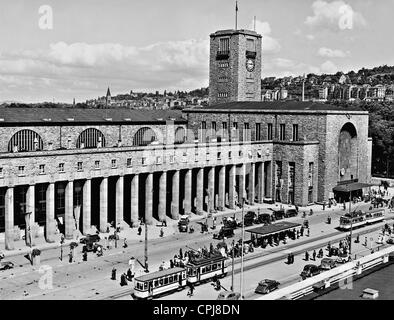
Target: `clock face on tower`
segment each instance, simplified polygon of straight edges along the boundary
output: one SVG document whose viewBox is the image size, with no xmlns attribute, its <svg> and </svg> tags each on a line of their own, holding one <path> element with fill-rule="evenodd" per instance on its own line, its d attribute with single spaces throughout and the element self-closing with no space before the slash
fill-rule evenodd
<svg viewBox="0 0 394 320">
<path fill-rule="evenodd" d="M 246 63 L 246 67 L 247 71 L 251 72 L 254 71 L 255 65 L 255 64 L 254 60 L 250 59 L 247 59 Z"/>
</svg>

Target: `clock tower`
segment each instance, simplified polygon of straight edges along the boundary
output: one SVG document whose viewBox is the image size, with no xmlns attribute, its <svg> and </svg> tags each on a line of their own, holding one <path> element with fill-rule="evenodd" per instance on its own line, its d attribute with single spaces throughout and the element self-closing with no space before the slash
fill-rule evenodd
<svg viewBox="0 0 394 320">
<path fill-rule="evenodd" d="M 229 102 L 240 101 L 261 101 L 261 50 L 262 36 L 253 31 L 245 30 L 221 30 L 210 35 L 209 101 L 210 105 Z"/>
</svg>

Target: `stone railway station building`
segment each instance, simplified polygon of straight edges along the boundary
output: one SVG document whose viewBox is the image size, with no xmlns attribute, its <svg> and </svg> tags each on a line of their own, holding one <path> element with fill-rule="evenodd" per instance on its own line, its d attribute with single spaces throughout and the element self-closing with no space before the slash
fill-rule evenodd
<svg viewBox="0 0 394 320">
<path fill-rule="evenodd" d="M 5 249 L 13 249 L 15 240 L 21 239 L 26 226 L 30 226 L 33 236 L 43 236 L 51 243 L 57 227 L 69 240 L 77 229 L 86 234 L 93 224 L 104 233 L 109 222 L 124 223 L 134 227 L 142 217 L 149 224 L 166 219 L 178 219 L 179 214 L 202 214 L 227 208 L 234 209 L 243 197 L 249 205 L 261 203 L 266 199 L 303 206 L 341 196 L 332 191 L 338 184 L 354 181 L 369 183 L 371 179 L 372 140 L 368 137 L 368 113 L 360 110 L 309 102 L 261 102 L 258 94 L 253 94 L 261 80 L 261 37 L 252 31 L 238 30 L 224 30 L 211 35 L 210 81 L 210 107 L 177 111 L 141 111 L 125 109 L 45 109 L 5 108 L 0 110 L 0 237 L 4 237 Z M 232 85 L 224 85 L 230 78 Z"/>
</svg>

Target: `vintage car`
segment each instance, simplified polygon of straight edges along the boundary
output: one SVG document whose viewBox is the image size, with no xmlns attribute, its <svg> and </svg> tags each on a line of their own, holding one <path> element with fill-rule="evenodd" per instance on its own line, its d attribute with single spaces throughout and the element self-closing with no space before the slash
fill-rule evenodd
<svg viewBox="0 0 394 320">
<path fill-rule="evenodd" d="M 301 275 L 302 279 L 304 280 L 309 277 L 312 277 L 320 273 L 321 272 L 320 267 L 312 264 L 307 264 L 309 265 L 304 266 L 304 268 L 300 275 Z"/>
<path fill-rule="evenodd" d="M 93 242 L 99 242 L 100 240 L 100 236 L 97 234 L 90 234 L 86 235 L 87 236 L 81 238 L 80 241 L 81 244 L 85 244 Z"/>
<path fill-rule="evenodd" d="M 278 281 L 267 279 L 261 280 L 258 284 L 257 288 L 255 289 L 255 293 L 263 294 L 267 294 L 277 289 L 279 289 L 278 288 L 280 284 Z"/>
<path fill-rule="evenodd" d="M 217 298 L 217 300 L 240 300 L 241 296 L 241 294 L 237 292 L 227 291 L 222 291 L 224 292 L 220 292 Z"/>
<path fill-rule="evenodd" d="M 272 220 L 272 218 L 271 214 L 267 213 L 260 213 L 256 219 L 255 221 L 256 225 L 257 223 L 262 224 L 271 224 Z"/>
<path fill-rule="evenodd" d="M 188 232 L 189 224 L 190 221 L 188 216 L 187 215 L 183 215 L 182 217 L 181 215 L 178 224 L 179 233 L 180 232 Z"/>
<path fill-rule="evenodd" d="M 231 217 L 224 217 L 223 220 L 223 226 L 227 228 L 229 228 L 236 229 L 238 226 L 236 219 L 235 219 Z"/>
<path fill-rule="evenodd" d="M 14 268 L 14 263 L 13 263 L 9 261 L 1 261 L 0 264 L 0 268 L 1 272 L 3 270 L 11 269 Z"/>
<path fill-rule="evenodd" d="M 282 209 L 277 210 L 271 209 L 273 211 L 273 215 L 275 219 L 276 220 L 280 220 L 285 218 L 285 211 Z"/>
<path fill-rule="evenodd" d="M 319 266 L 321 270 L 329 270 L 335 267 L 336 267 L 336 261 L 334 259 L 328 258 L 323 258 L 321 261 L 321 262 L 320 266 Z"/>
<path fill-rule="evenodd" d="M 339 253 L 337 258 L 336 261 L 337 264 L 341 264 L 346 263 L 351 261 L 351 259 L 350 255 L 342 253 Z"/>
<path fill-rule="evenodd" d="M 285 216 L 286 218 L 295 217 L 299 216 L 298 215 L 298 213 L 296 209 L 288 209 L 287 211 L 286 209 Z"/>
<path fill-rule="evenodd" d="M 222 227 L 219 232 L 214 234 L 213 237 L 214 239 L 223 240 L 225 238 L 229 238 L 234 236 L 234 229 L 232 228 Z"/>
<path fill-rule="evenodd" d="M 253 225 L 253 223 L 256 217 L 256 213 L 253 211 L 249 211 L 245 214 L 244 219 L 244 226 L 249 226 Z"/>
</svg>

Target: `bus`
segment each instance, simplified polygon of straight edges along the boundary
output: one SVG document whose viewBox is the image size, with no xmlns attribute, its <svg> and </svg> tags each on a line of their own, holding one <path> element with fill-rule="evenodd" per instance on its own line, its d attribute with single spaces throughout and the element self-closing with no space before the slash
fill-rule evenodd
<svg viewBox="0 0 394 320">
<path fill-rule="evenodd" d="M 187 272 L 187 279 L 188 283 L 197 284 L 207 281 L 216 276 L 219 277 L 226 277 L 228 269 L 227 264 L 227 257 L 223 257 L 219 252 L 210 256 L 206 256 L 199 258 L 194 258 L 190 259 L 186 266 Z"/>
<path fill-rule="evenodd" d="M 134 288 L 134 297 L 138 299 L 151 299 L 152 297 L 171 292 L 178 290 L 182 290 L 187 284 L 187 276 L 185 268 L 177 267 L 172 268 L 164 270 L 143 275 L 135 279 Z"/>
</svg>

